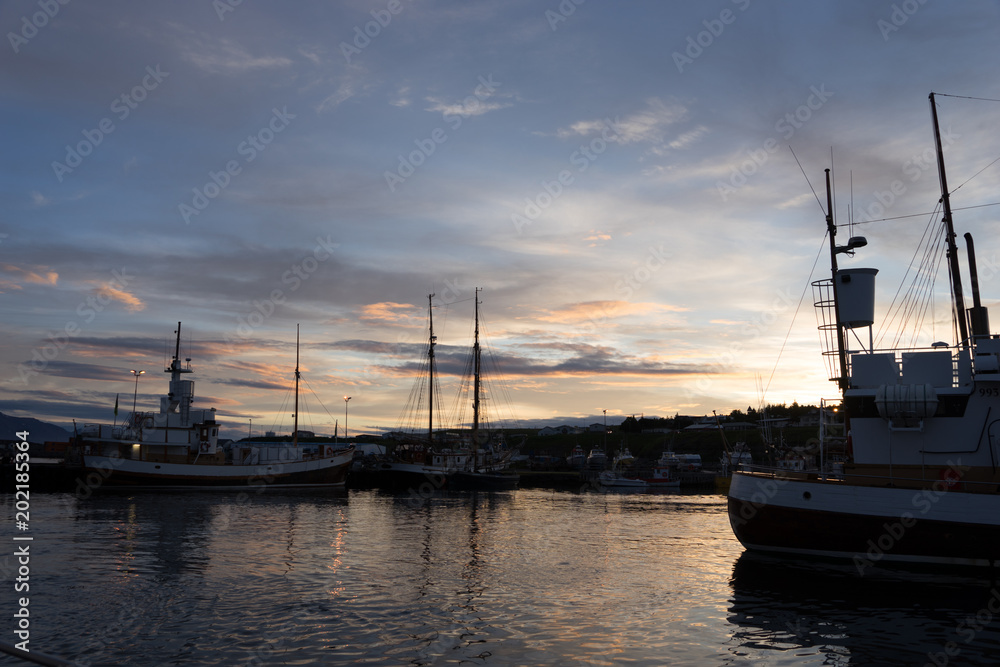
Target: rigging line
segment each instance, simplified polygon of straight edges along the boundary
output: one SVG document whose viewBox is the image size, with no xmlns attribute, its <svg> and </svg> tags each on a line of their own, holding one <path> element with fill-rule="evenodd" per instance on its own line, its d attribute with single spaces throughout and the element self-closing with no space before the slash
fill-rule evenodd
<svg viewBox="0 0 1000 667">
<path fill-rule="evenodd" d="M 908 277 L 914 265 L 917 256 L 928 240 L 938 208 L 936 207 L 925 229 L 919 242 L 914 250 L 913 256 L 892 300 L 880 324 L 877 339 L 879 347 L 889 333 L 889 329 L 897 317 L 906 317 L 900 313 L 907 308 L 908 297 L 905 293 L 900 301 L 900 295 Z"/>
<path fill-rule="evenodd" d="M 817 194 L 797 157 L 794 152 L 794 151 L 789 144 L 789 148 L 795 160 L 815 197 L 818 204 L 825 218 L 826 212 L 821 201 Z"/>
<path fill-rule="evenodd" d="M 998 158 L 992 161 L 992 162 L 955 188 L 951 191 L 951 195 L 984 171 L 995 164 L 1000 160 L 1000 156 Z"/>
<path fill-rule="evenodd" d="M 766 384 L 763 389 L 760 400 L 762 404 L 777 369 L 781 356 L 790 336 L 796 318 L 811 282 L 819 260 L 823 253 L 829 231 L 824 234 L 823 239 L 808 278 L 803 289 L 794 314 L 793 315 L 773 368 Z"/>
<path fill-rule="evenodd" d="M 940 93 L 935 93 L 936 96 L 941 97 L 949 97 L 961 99 L 966 99 L 982 101 L 1000 102 L 1000 99 L 996 99 L 979 97 L 967 96 L 955 95 Z"/>
<path fill-rule="evenodd" d="M 876 222 L 888 221 L 916 217 L 921 217 L 926 215 L 930 215 L 936 212 L 936 208 L 934 212 L 925 212 L 913 214 L 877 219 L 856 222 L 855 225 L 868 224 Z M 1000 202 L 995 202 L 993 203 L 960 207 L 952 207 L 952 212 L 1000 205 Z M 837 225 L 839 228 L 847 225 Z"/>
</svg>

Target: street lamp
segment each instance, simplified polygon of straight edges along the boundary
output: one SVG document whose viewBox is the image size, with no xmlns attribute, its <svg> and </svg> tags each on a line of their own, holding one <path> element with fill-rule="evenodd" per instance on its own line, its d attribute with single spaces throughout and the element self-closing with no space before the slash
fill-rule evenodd
<svg viewBox="0 0 1000 667">
<path fill-rule="evenodd" d="M 134 428 L 136 422 L 135 413 L 136 409 L 137 389 L 139 376 L 145 373 L 144 369 L 139 371 L 132 369 L 134 370 L 129 371 L 134 375 L 135 379 L 135 386 L 133 402 L 133 409 L 131 418 L 132 424 L 132 428 Z"/>
<path fill-rule="evenodd" d="M 348 436 L 347 419 L 348 421 L 348 402 L 353 397 L 348 396 L 344 396 L 345 404 L 345 443 L 347 442 Z"/>
<path fill-rule="evenodd" d="M 133 403 L 133 415 L 134 415 L 136 408 L 137 388 L 139 376 L 145 373 L 144 369 L 138 371 L 134 369 L 130 371 L 135 377 L 135 387 Z"/>
<path fill-rule="evenodd" d="M 603 446 L 606 452 L 607 450 L 607 444 L 606 446 L 607 438 L 607 420 L 606 416 L 607 410 L 605 409 L 603 410 L 604 418 L 604 442 Z"/>
</svg>

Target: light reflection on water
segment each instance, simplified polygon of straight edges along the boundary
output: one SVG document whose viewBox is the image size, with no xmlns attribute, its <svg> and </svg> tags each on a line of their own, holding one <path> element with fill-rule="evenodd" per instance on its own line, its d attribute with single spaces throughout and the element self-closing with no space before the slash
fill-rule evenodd
<svg viewBox="0 0 1000 667">
<path fill-rule="evenodd" d="M 228 495 L 117 495 L 77 501 L 68 496 L 32 496 L 32 648 L 96 664 L 306 664 L 425 665 L 455 663 L 490 665 L 616 664 L 775 665 L 922 664 L 952 641 L 964 662 L 987 659 L 1000 643 L 995 624 L 984 624 L 970 640 L 958 623 L 988 605 L 991 583 L 970 578 L 875 571 L 861 579 L 848 567 L 746 557 L 729 529 L 724 497 L 713 495 L 612 495 L 523 490 L 501 493 L 438 495 L 415 507 L 408 497 L 361 491 L 340 496 L 264 494 L 242 504 Z M 3 608 L 14 608 L 10 586 L 4 586 Z M 14 508 L 8 496 L 3 502 L 11 526 Z"/>
</svg>

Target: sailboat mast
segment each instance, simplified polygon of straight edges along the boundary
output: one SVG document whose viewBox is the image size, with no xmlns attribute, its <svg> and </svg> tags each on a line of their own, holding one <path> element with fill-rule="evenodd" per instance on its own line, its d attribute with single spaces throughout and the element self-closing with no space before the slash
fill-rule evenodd
<svg viewBox="0 0 1000 667">
<path fill-rule="evenodd" d="M 836 245 L 836 227 L 833 214 L 832 201 L 831 170 L 826 168 L 825 173 L 826 177 L 827 207 L 826 221 L 830 243 L 832 282 L 834 305 L 834 319 L 836 323 L 837 342 L 838 350 L 839 373 L 836 379 L 841 390 L 845 390 L 848 386 L 846 355 L 846 347 L 844 329 L 840 321 L 837 280 L 838 266 L 837 259 L 838 249 Z"/>
<path fill-rule="evenodd" d="M 474 366 L 474 391 L 472 437 L 472 441 L 474 461 L 474 471 L 478 471 L 479 426 L 480 416 L 481 359 L 479 338 L 478 295 L 480 288 L 475 288 L 475 327 L 473 352 Z"/>
<path fill-rule="evenodd" d="M 430 447 L 433 443 L 433 413 L 434 405 L 435 357 L 434 350 L 436 339 L 433 330 L 432 300 L 434 293 L 428 295 L 429 312 L 429 342 L 428 355 L 429 365 L 428 404 L 429 408 L 428 429 L 428 446 Z"/>
<path fill-rule="evenodd" d="M 294 411 L 293 420 L 293 436 L 292 441 L 293 447 L 298 447 L 298 411 L 299 413 L 298 403 L 300 371 L 299 366 L 299 324 L 297 324 L 296 337 L 296 352 L 295 383 Z"/>
<path fill-rule="evenodd" d="M 958 323 L 961 345 L 967 348 L 970 344 L 966 320 L 966 314 L 956 246 L 949 192 L 947 184 L 941 139 L 935 101 L 935 94 L 931 92 L 929 97 L 931 109 L 940 185 L 942 194 L 941 199 L 944 220 L 946 227 L 946 238 L 954 301 L 955 315 Z"/>
</svg>

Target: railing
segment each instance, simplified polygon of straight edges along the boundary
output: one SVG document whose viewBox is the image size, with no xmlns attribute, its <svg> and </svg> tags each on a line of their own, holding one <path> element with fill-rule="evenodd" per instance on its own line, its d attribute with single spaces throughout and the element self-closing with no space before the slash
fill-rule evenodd
<svg viewBox="0 0 1000 667">
<path fill-rule="evenodd" d="M 930 478 L 905 477 L 894 475 L 869 475 L 853 473 L 848 474 L 823 472 L 816 470 L 793 471 L 778 467 L 753 464 L 744 464 L 739 466 L 738 471 L 756 476 L 763 476 L 773 479 L 786 478 L 816 480 L 828 482 L 846 483 L 845 476 L 855 480 L 862 480 L 897 483 L 910 483 L 920 486 L 914 487 L 907 486 L 897 487 L 906 490 L 920 490 L 928 485 L 942 484 L 942 491 L 949 490 L 959 490 L 971 487 L 978 489 L 980 493 L 1000 493 L 1000 483 L 996 481 L 979 481 L 960 479 L 951 480 Z"/>
</svg>

